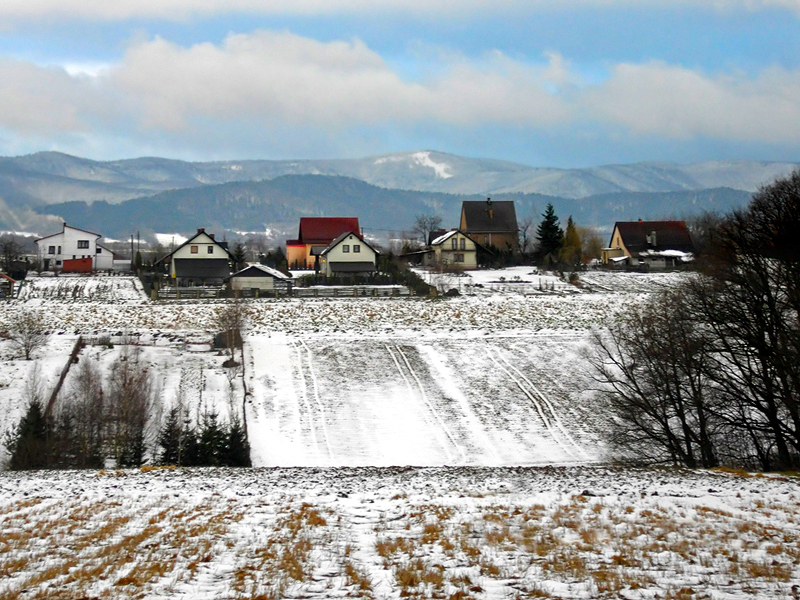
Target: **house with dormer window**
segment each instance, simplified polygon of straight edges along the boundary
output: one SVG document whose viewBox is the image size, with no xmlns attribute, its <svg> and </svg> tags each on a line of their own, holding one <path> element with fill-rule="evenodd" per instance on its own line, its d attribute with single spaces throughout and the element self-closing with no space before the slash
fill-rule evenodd
<svg viewBox="0 0 800 600">
<path fill-rule="evenodd" d="M 611 267 L 629 267 L 639 269 L 663 269 L 676 268 L 687 262 L 692 260 L 695 250 L 689 231 L 683 221 L 640 221 L 616 222 L 608 247 L 601 250 L 602 264 Z"/>
</svg>

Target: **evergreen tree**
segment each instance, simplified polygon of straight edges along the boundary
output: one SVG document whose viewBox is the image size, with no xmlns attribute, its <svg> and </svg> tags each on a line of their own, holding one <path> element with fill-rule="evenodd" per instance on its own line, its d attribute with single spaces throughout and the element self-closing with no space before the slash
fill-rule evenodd
<svg viewBox="0 0 800 600">
<path fill-rule="evenodd" d="M 37 400 L 33 400 L 29 403 L 26 413 L 20 421 L 16 429 L 6 441 L 6 447 L 10 455 L 9 468 L 13 470 L 39 469 L 51 467 L 51 457 L 49 440 L 52 429 L 50 422 L 45 416 L 41 403 Z"/>
<path fill-rule="evenodd" d="M 203 415 L 203 419 L 198 442 L 198 452 L 197 461 L 199 465 L 206 466 L 219 466 L 225 449 L 227 434 L 224 429 L 218 422 L 218 415 L 214 412 L 208 412 Z"/>
<path fill-rule="evenodd" d="M 537 228 L 536 237 L 538 245 L 538 253 L 539 261 L 543 263 L 550 263 L 557 260 L 560 251 L 564 243 L 564 232 L 560 225 L 552 204 L 548 203 L 545 211 L 542 216 L 542 220 Z"/>
<path fill-rule="evenodd" d="M 223 459 L 221 463 L 227 466 L 233 466 L 250 467 L 252 463 L 250 457 L 250 448 L 244 428 L 238 419 L 233 419 L 228 429 L 226 442 Z"/>
<path fill-rule="evenodd" d="M 244 246 L 241 242 L 237 242 L 233 249 L 232 254 L 234 262 L 234 271 L 238 271 L 245 268 L 246 258 L 246 251 Z"/>
<path fill-rule="evenodd" d="M 177 406 L 171 408 L 163 425 L 159 433 L 158 443 L 162 450 L 159 459 L 160 463 L 166 465 L 181 465 L 181 443 L 182 429 L 180 408 Z"/>
</svg>

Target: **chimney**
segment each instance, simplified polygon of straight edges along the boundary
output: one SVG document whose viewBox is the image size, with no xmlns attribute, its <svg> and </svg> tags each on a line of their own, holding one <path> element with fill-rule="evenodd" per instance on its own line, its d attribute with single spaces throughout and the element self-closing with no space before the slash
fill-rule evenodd
<svg viewBox="0 0 800 600">
<path fill-rule="evenodd" d="M 215 240 L 215 234 L 211 233 L 207 235 L 213 240 Z"/>
<path fill-rule="evenodd" d="M 491 198 L 487 198 L 487 210 L 490 220 L 494 219 L 493 218 L 493 211 L 492 202 Z"/>
<path fill-rule="evenodd" d="M 204 233 L 205 231 L 205 229 L 203 228 L 198 228 L 197 231 L 198 235 L 200 233 Z"/>
</svg>

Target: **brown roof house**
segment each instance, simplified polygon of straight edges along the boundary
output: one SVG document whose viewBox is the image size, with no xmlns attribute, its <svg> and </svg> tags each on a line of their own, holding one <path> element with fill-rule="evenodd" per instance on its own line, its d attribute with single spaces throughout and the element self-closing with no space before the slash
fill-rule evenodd
<svg viewBox="0 0 800 600">
<path fill-rule="evenodd" d="M 695 250 L 688 229 L 683 221 L 641 221 L 616 222 L 608 248 L 602 249 L 602 261 L 605 266 L 630 267 L 645 269 L 662 269 L 677 268 L 682 264 L 692 260 Z"/>
<path fill-rule="evenodd" d="M 511 251 L 515 253 L 519 251 L 518 227 L 514 201 L 493 201 L 488 197 L 486 201 L 463 201 L 462 206 L 461 218 L 459 230 L 466 234 L 476 242 L 487 248 L 494 247 L 501 251 Z"/>
<path fill-rule="evenodd" d="M 355 217 L 302 217 L 300 222 L 298 238 L 293 240 L 286 240 L 286 251 L 287 263 L 290 268 L 317 268 L 319 261 L 318 256 L 338 237 L 344 233 L 353 233 L 360 235 L 359 219 Z"/>
</svg>

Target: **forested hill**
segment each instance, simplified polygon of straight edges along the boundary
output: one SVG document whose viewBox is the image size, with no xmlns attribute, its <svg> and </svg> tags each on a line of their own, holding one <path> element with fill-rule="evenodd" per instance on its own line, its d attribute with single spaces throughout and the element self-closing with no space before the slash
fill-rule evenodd
<svg viewBox="0 0 800 600">
<path fill-rule="evenodd" d="M 133 232 L 189 232 L 201 226 L 217 231 L 293 231 L 301 216 L 357 216 L 368 234 L 372 229 L 379 236 L 411 229 L 415 216 L 421 214 L 436 214 L 442 217 L 444 227 L 458 227 L 462 201 L 484 199 L 483 195 L 463 195 L 391 189 L 376 186 L 348 177 L 316 175 L 285 175 L 268 181 L 227 183 L 166 191 L 155 195 L 114 204 L 104 202 L 69 202 L 38 207 L 38 213 L 52 215 L 112 238 L 125 238 Z M 751 193 L 727 188 L 705 190 L 657 193 L 624 192 L 598 195 L 577 199 L 537 194 L 512 193 L 495 196 L 495 200 L 514 200 L 519 221 L 529 217 L 537 222 L 547 203 L 552 203 L 563 221 L 571 215 L 578 224 L 610 229 L 615 221 L 655 218 L 682 218 L 708 210 L 724 211 L 747 204 Z"/>
</svg>

